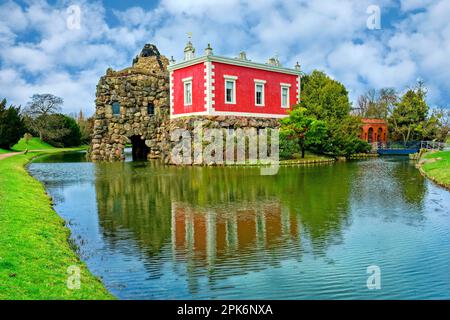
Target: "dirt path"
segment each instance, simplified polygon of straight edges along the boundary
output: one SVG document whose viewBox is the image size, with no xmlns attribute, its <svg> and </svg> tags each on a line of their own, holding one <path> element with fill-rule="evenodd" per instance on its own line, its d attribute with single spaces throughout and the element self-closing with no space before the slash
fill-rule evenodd
<svg viewBox="0 0 450 320">
<path fill-rule="evenodd" d="M 12 152 L 10 153 L 0 154 L 0 160 L 2 160 L 9 157 L 20 154 L 22 154 L 25 152 Z"/>
</svg>

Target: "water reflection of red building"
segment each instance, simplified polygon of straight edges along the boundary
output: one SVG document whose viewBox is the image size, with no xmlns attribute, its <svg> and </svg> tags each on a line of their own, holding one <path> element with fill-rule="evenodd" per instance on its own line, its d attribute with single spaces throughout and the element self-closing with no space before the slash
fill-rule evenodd
<svg viewBox="0 0 450 320">
<path fill-rule="evenodd" d="M 222 209 L 198 209 L 187 206 L 183 203 L 172 203 L 172 242 L 175 252 L 191 254 L 198 259 L 204 259 L 211 262 L 230 253 L 248 252 L 276 247 L 278 243 L 283 246 L 287 239 L 298 240 L 300 223 L 295 215 L 291 215 L 287 210 L 282 210 L 280 205 L 269 202 L 250 208 L 230 209 L 226 210 Z"/>
</svg>

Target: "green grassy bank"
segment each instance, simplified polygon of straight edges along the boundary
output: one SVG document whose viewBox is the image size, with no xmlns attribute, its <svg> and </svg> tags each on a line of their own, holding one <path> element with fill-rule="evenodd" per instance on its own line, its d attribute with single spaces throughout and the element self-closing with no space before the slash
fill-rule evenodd
<svg viewBox="0 0 450 320">
<path fill-rule="evenodd" d="M 45 142 L 44 142 L 38 138 L 34 137 L 28 142 L 28 146 L 24 138 L 20 139 L 18 143 L 12 147 L 13 152 L 14 151 L 25 151 L 26 149 L 31 150 L 41 150 L 56 149 L 56 148 Z"/>
<path fill-rule="evenodd" d="M 439 152 L 432 152 L 424 154 L 424 155 L 419 163 L 419 167 L 422 173 L 432 180 L 440 185 L 445 187 L 450 190 L 450 151 L 443 151 Z"/>
<path fill-rule="evenodd" d="M 101 282 L 90 273 L 85 264 L 81 262 L 70 246 L 68 240 L 70 233 L 63 220 L 52 208 L 51 200 L 46 194 L 43 185 L 28 174 L 24 167 L 33 157 L 42 154 L 63 151 L 58 148 L 44 152 L 15 155 L 0 161 L 0 299 L 113 299 Z M 77 266 L 81 269 L 80 289 L 69 289 L 67 283 L 69 274 L 67 269 L 71 266 Z"/>
<path fill-rule="evenodd" d="M 15 152 L 19 152 L 24 151 L 28 149 L 29 151 L 36 150 L 57 150 L 57 148 L 56 148 L 45 142 L 44 142 L 38 138 L 34 137 L 33 137 L 27 144 L 24 138 L 20 139 L 17 144 L 14 145 L 11 149 L 11 150 L 0 149 L 0 154 L 10 153 Z"/>
</svg>

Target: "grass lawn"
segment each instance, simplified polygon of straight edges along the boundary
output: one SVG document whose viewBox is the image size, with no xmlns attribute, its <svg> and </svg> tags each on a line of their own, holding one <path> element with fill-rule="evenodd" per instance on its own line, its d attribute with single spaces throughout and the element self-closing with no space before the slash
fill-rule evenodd
<svg viewBox="0 0 450 320">
<path fill-rule="evenodd" d="M 421 158 L 425 160 L 425 162 L 421 167 L 423 171 L 429 178 L 442 185 L 450 189 L 450 151 L 443 151 L 439 152 L 427 153 Z M 430 159 L 439 159 L 431 163 Z"/>
<path fill-rule="evenodd" d="M 6 159 L 0 160 L 0 299 L 113 299 L 101 282 L 90 273 L 85 264 L 81 262 L 69 244 L 68 239 L 70 233 L 63 220 L 52 208 L 51 199 L 47 196 L 43 185 L 28 174 L 24 167 L 32 157 L 42 153 L 32 152 L 26 155 L 16 155 Z M 81 271 L 81 288 L 72 290 L 67 287 L 68 271 L 69 266 L 78 266 Z M 45 153 L 59 152 L 59 149 L 45 151 Z"/>
<path fill-rule="evenodd" d="M 29 141 L 28 146 L 23 138 L 19 140 L 19 142 L 15 145 L 12 148 L 13 151 L 25 151 L 28 147 L 28 150 L 41 150 L 54 149 L 56 148 L 40 140 L 39 138 L 34 137 Z"/>
<path fill-rule="evenodd" d="M 285 159 L 279 161 L 282 163 L 286 163 L 302 161 L 313 161 L 330 160 L 331 158 L 327 156 L 323 155 L 319 155 L 306 151 L 305 153 L 305 157 L 303 158 L 301 158 L 301 154 L 300 153 L 296 154 L 294 154 L 292 159 Z"/>
<path fill-rule="evenodd" d="M 12 151 L 1 149 L 0 150 L 0 154 L 10 153 Z"/>
</svg>

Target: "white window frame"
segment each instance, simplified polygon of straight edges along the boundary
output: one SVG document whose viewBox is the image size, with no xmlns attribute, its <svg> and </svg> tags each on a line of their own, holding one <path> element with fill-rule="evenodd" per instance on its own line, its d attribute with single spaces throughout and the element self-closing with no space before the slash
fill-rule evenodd
<svg viewBox="0 0 450 320">
<path fill-rule="evenodd" d="M 264 80 L 260 80 L 256 79 L 254 80 L 255 84 L 254 89 L 255 87 L 254 100 L 255 106 L 260 106 L 258 107 L 265 106 L 265 85 L 266 81 Z M 262 86 L 262 89 L 261 102 L 259 105 L 257 102 L 257 86 Z"/>
<path fill-rule="evenodd" d="M 183 90 L 184 106 L 192 106 L 193 96 L 192 77 L 190 77 L 182 79 L 183 85 Z M 190 101 L 187 101 L 187 90 L 186 90 L 188 85 L 190 85 Z"/>
<path fill-rule="evenodd" d="M 280 99 L 281 108 L 290 108 L 290 90 L 291 84 L 283 83 L 281 83 L 280 86 L 281 86 Z M 287 105 L 283 105 L 283 90 L 286 89 L 287 91 Z"/>
<path fill-rule="evenodd" d="M 224 94 L 224 98 L 225 104 L 236 104 L 236 80 L 239 78 L 236 76 L 224 75 L 224 85 L 225 89 Z M 233 88 L 232 101 L 227 101 L 227 83 L 229 82 L 233 83 Z"/>
</svg>

